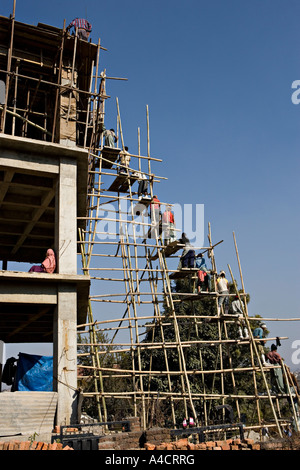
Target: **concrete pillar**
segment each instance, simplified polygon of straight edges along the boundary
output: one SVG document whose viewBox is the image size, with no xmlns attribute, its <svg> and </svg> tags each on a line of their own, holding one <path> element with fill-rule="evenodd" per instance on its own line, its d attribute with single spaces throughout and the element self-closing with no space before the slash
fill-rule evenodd
<svg viewBox="0 0 300 470">
<path fill-rule="evenodd" d="M 77 274 L 77 190 L 76 183 L 77 167 L 75 159 L 61 158 L 60 163 L 60 168 L 57 185 L 56 198 L 56 219 L 55 248 L 57 256 L 57 272 L 61 274 Z"/>
<path fill-rule="evenodd" d="M 58 393 L 57 418 L 57 425 L 76 423 L 77 419 L 76 409 L 77 405 L 76 393 L 77 383 L 77 297 L 76 286 L 67 283 L 63 283 L 58 286 L 57 303 L 53 327 L 53 351 L 54 361 L 53 368 L 55 389 Z M 77 188 L 76 183 L 77 167 L 75 159 L 70 159 L 64 156 L 60 160 L 60 169 L 57 183 L 56 198 L 56 225 L 55 241 L 57 257 L 57 272 L 61 274 L 77 275 Z"/>
<path fill-rule="evenodd" d="M 76 391 L 77 385 L 77 319 L 76 304 L 77 300 L 76 287 L 72 284 L 62 284 L 58 289 L 58 298 L 54 321 L 53 355 L 54 361 L 53 365 L 54 375 L 54 391 L 58 391 L 58 398 L 56 424 L 59 425 L 77 424 L 77 395 Z"/>
</svg>

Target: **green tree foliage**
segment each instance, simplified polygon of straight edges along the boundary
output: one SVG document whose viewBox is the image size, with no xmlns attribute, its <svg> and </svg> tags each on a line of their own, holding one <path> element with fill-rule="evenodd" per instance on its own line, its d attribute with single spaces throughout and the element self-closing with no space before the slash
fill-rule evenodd
<svg viewBox="0 0 300 470">
<path fill-rule="evenodd" d="M 208 296 L 196 301 L 184 300 L 177 302 L 175 301 L 183 298 L 175 293 L 190 293 L 194 291 L 194 286 L 191 280 L 177 280 L 173 288 L 175 310 L 181 343 L 190 342 L 188 346 L 183 345 L 184 357 L 187 371 L 195 371 L 195 375 L 189 374 L 189 380 L 191 392 L 200 394 L 207 393 L 221 394 L 223 387 L 226 394 L 236 394 L 243 395 L 254 394 L 254 385 L 251 371 L 239 372 L 234 374 L 234 379 L 230 373 L 223 374 L 223 384 L 220 373 L 199 374 L 198 371 L 216 371 L 221 369 L 247 368 L 252 366 L 249 343 L 240 346 L 238 342 L 222 345 L 220 349 L 219 335 L 222 340 L 238 338 L 238 322 L 226 323 L 218 323 L 216 319 L 217 310 L 215 297 Z M 143 366 L 146 370 L 150 368 L 155 371 L 160 370 L 167 371 L 167 365 L 170 371 L 182 371 L 182 365 L 177 347 L 167 348 L 165 355 L 162 349 L 153 349 L 143 350 L 142 356 Z M 165 299 L 164 312 L 168 318 L 165 322 L 169 325 L 162 330 L 158 323 L 150 325 L 144 342 L 176 342 L 178 338 L 174 327 L 173 314 Z M 153 376 L 144 384 L 146 388 L 159 392 L 169 391 L 169 383 L 166 375 Z M 179 393 L 183 391 L 182 381 L 183 375 L 171 375 L 171 391 Z M 254 402 L 252 406 L 247 400 L 240 411 L 246 415 L 248 421 L 255 420 L 252 416 L 256 410 Z M 199 419 L 203 416 L 203 398 L 194 401 L 194 405 Z M 184 416 L 182 400 L 176 404 L 176 414 L 179 422 Z M 237 419 L 237 412 L 235 400 L 231 399 L 226 401 L 235 411 L 235 419 Z M 221 404 L 222 400 L 214 399 L 209 408 L 213 411 L 213 407 Z M 164 414 L 170 414 L 170 404 L 166 400 Z M 262 378 L 258 376 L 258 387 L 263 388 Z M 234 286 L 230 284 L 230 293 L 235 293 Z M 196 343 L 200 340 L 206 343 Z M 196 318 L 203 316 L 206 318 Z M 258 324 L 262 323 L 258 319 Z"/>
</svg>

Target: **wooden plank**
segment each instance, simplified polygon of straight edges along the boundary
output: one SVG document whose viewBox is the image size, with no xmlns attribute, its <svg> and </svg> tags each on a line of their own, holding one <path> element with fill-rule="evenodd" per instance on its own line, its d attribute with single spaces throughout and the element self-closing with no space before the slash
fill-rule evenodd
<svg viewBox="0 0 300 470">
<path fill-rule="evenodd" d="M 104 146 L 101 151 L 102 159 L 103 157 L 102 164 L 102 168 L 109 169 L 111 168 L 113 164 L 117 159 L 121 150 L 122 149 L 105 146 Z"/>
<path fill-rule="evenodd" d="M 128 192 L 130 183 L 131 187 L 138 178 L 131 176 L 129 177 L 125 174 L 119 174 L 115 180 L 111 185 L 108 190 L 108 191 L 119 192 L 124 192 L 124 193 Z"/>
<path fill-rule="evenodd" d="M 188 277 L 195 274 L 200 270 L 196 268 L 183 268 L 178 271 L 171 274 L 169 276 L 170 279 L 179 279 Z"/>
<path fill-rule="evenodd" d="M 161 249 L 161 252 L 167 257 L 168 257 L 175 253 L 180 249 L 182 248 L 179 240 L 175 240 L 175 241 L 169 243 L 166 247 Z M 155 254 L 155 255 L 151 257 L 151 260 L 156 260 L 158 257 L 158 253 Z"/>
</svg>

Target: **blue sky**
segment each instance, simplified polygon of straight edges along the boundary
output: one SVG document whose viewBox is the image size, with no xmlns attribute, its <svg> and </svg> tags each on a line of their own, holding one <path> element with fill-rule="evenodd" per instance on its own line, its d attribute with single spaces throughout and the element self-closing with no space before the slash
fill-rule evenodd
<svg viewBox="0 0 300 470">
<path fill-rule="evenodd" d="M 16 20 L 35 25 L 39 22 L 61 27 L 77 16 L 87 17 L 93 26 L 92 39 L 96 44 L 101 37 L 101 45 L 109 50 L 100 53 L 101 69 L 106 68 L 108 76 L 123 77 L 129 81 L 109 81 L 106 92 L 112 97 L 106 104 L 106 127 L 116 125 L 116 96 L 119 100 L 124 138 L 132 153 L 137 153 L 137 127 L 141 128 L 142 155 L 147 154 L 146 105 L 149 105 L 151 155 L 163 159 L 163 163 L 153 164 L 154 173 L 169 178 L 157 186 L 157 193 L 161 201 L 183 204 L 205 204 L 205 231 L 210 221 L 214 242 L 225 240 L 215 251 L 218 269 L 225 269 L 230 279 L 227 264 L 231 266 L 237 279 L 238 275 L 232 232 L 236 235 L 246 290 L 252 295 L 248 313 L 275 318 L 300 318 L 298 286 L 299 248 L 299 126 L 300 106 L 292 103 L 292 82 L 300 80 L 299 27 L 300 3 L 296 0 L 201 0 L 140 2 L 136 0 L 82 1 L 16 1 Z M 289 365 L 296 369 L 300 367 L 292 362 L 293 342 L 300 339 L 300 322 L 269 322 L 270 336 L 288 336 L 279 351 Z M 0 14 L 7 17 L 12 11 L 13 1 L 2 0 Z"/>
</svg>

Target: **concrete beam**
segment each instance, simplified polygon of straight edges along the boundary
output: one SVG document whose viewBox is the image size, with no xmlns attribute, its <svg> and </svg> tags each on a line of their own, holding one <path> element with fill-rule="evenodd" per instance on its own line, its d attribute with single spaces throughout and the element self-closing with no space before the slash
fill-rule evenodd
<svg viewBox="0 0 300 470">
<path fill-rule="evenodd" d="M 55 248 L 57 256 L 57 272 L 65 274 L 77 274 L 77 166 L 73 159 L 65 158 L 61 158 L 59 175 L 57 185 L 56 205 L 55 216 Z"/>
</svg>

